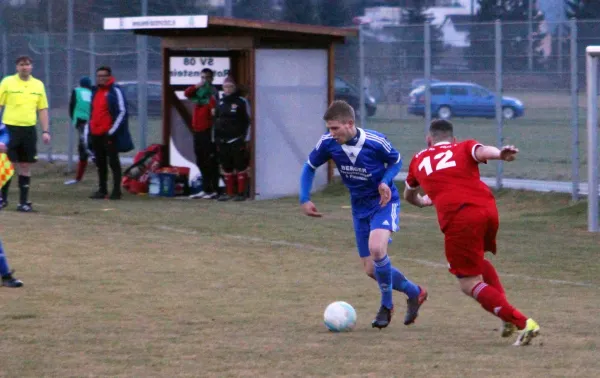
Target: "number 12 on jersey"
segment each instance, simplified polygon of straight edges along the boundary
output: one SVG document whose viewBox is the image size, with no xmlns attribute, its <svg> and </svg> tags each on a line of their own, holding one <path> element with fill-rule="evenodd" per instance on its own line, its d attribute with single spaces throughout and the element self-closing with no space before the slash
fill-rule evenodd
<svg viewBox="0 0 600 378">
<path fill-rule="evenodd" d="M 455 167 L 457 163 L 453 160 L 451 160 L 453 153 L 451 150 L 449 150 L 438 154 L 433 157 L 434 162 L 438 161 L 435 167 L 436 171 L 442 170 L 448 168 Z M 430 155 L 423 159 L 418 167 L 419 171 L 425 169 L 426 175 L 429 176 L 434 171 L 433 168 Z"/>
</svg>

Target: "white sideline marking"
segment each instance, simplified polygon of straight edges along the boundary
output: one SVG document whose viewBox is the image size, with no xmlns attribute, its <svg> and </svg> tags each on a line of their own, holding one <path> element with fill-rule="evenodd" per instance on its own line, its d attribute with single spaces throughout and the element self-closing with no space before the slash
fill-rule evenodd
<svg viewBox="0 0 600 378">
<path fill-rule="evenodd" d="M 220 237 L 224 237 L 232 239 L 255 242 L 260 243 L 293 247 L 300 249 L 308 249 L 320 252 L 328 252 L 328 249 L 303 244 L 299 243 L 295 243 L 284 241 L 271 240 L 267 240 L 260 238 L 253 237 L 249 237 L 242 235 L 219 234 Z M 167 226 L 154 226 L 158 229 L 166 231 L 188 234 L 195 235 L 205 235 L 192 230 L 180 229 Z"/>
<path fill-rule="evenodd" d="M 306 244 L 298 243 L 294 243 L 286 241 L 269 240 L 255 237 L 248 237 L 243 235 L 221 234 L 219 236 L 233 239 L 273 245 L 292 247 L 304 250 L 311 250 L 319 252 L 330 252 L 330 250 Z M 506 273 L 501 273 L 502 276 L 518 278 L 530 281 L 538 281 L 561 285 L 566 285 L 584 287 L 598 288 L 598 286 L 587 282 L 576 282 L 564 280 L 549 279 Z M 408 261 L 431 267 L 447 269 L 447 265 L 426 260 L 395 256 L 394 259 Z M 191 235 L 206 235 L 193 230 L 175 228 L 167 226 L 154 226 L 154 228 L 159 230 L 179 233 Z M 51 216 L 43 214 L 37 214 L 36 217 L 52 219 L 74 220 L 79 222 L 78 218 L 70 216 Z"/>
<path fill-rule="evenodd" d="M 219 234 L 219 236 L 233 239 L 260 243 L 293 247 L 305 250 L 311 250 L 321 252 L 330 252 L 330 250 L 306 244 L 289 242 L 285 241 L 271 240 L 254 237 L 248 237 L 243 235 Z M 530 281 L 538 281 L 561 285 L 566 285 L 595 288 L 599 286 L 585 282 L 576 282 L 564 280 L 549 279 L 508 273 L 499 273 L 505 277 L 511 277 L 518 278 Z M 447 265 L 426 260 L 394 256 L 394 259 L 396 259 L 413 262 L 423 265 L 439 268 L 447 269 Z M 191 235 L 206 235 L 193 230 L 182 229 L 165 226 L 156 226 L 154 227 L 160 230 L 181 233 Z"/>
</svg>

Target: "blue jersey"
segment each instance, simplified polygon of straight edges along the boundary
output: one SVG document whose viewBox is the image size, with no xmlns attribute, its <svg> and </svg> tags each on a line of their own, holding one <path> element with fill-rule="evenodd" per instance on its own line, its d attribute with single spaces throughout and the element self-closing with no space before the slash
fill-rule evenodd
<svg viewBox="0 0 600 378">
<path fill-rule="evenodd" d="M 0 143 L 7 145 L 8 145 L 9 141 L 9 137 L 8 128 L 2 123 L 0 123 Z"/>
<path fill-rule="evenodd" d="M 388 166 L 401 163 L 401 155 L 390 143 L 384 135 L 375 131 L 358 128 L 358 134 L 353 140 L 340 146 L 329 133 L 323 135 L 310 155 L 307 163 L 315 169 L 331 159 L 335 162 L 344 183 L 349 190 L 351 198 L 352 212 L 355 217 L 362 218 L 370 216 L 381 207 L 379 203 L 380 197 L 378 190 Z M 399 201 L 399 195 L 397 189 L 393 183 L 390 187 L 392 194 L 391 201 Z"/>
</svg>

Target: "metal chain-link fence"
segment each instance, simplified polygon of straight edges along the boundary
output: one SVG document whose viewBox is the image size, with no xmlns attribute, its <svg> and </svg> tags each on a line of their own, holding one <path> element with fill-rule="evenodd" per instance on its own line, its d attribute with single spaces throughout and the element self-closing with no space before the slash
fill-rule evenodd
<svg viewBox="0 0 600 378">
<path fill-rule="evenodd" d="M 374 30 L 362 24 L 362 50 L 356 37 L 336 47 L 336 97 L 348 99 L 359 110 L 361 97 L 365 104 L 364 127 L 385 132 L 406 159 L 424 147 L 425 131 L 431 117 L 447 117 L 453 119 L 458 139 L 475 138 L 487 144 L 516 144 L 521 150 L 519 162 L 511 164 L 491 163 L 481 168 L 483 176 L 496 177 L 498 186 L 510 178 L 572 183 L 574 199 L 578 194 L 579 182 L 587 179 L 585 139 L 585 46 L 600 45 L 600 22 L 572 21 L 555 25 L 547 24 L 532 33 L 530 23 L 492 23 L 464 24 L 447 21 L 440 26 L 407 25 Z M 0 72 L 2 76 L 14 73 L 14 57 L 27 54 L 34 59 L 34 75 L 45 82 L 50 101 L 53 142 L 49 154 L 68 154 L 73 152 L 74 130 L 70 127 L 67 113 L 70 90 L 67 78 L 76 86 L 81 76 L 94 77 L 95 69 L 102 65 L 110 65 L 117 80 L 124 82 L 131 113 L 130 123 L 137 147 L 161 141 L 160 96 L 161 64 L 159 39 L 149 38 L 145 46 L 130 32 L 74 33 L 72 45 L 68 44 L 67 33 L 0 34 Z M 138 82 L 147 85 L 147 116 L 138 117 L 138 96 Z M 360 78 L 360 51 L 363 51 L 364 79 Z"/>
<path fill-rule="evenodd" d="M 577 199 L 579 182 L 587 179 L 585 140 L 585 46 L 600 44 L 600 23 L 591 21 L 572 21 L 554 25 L 547 23 L 531 34 L 529 23 L 508 22 L 453 24 L 451 20 L 440 26 L 408 25 L 371 31 L 368 25 L 361 25 L 364 56 L 364 78 L 360 79 L 358 38 L 338 48 L 336 56 L 336 75 L 358 88 L 362 85 L 368 97 L 373 97 L 377 104 L 376 114 L 366 118 L 364 126 L 386 133 L 407 159 L 424 147 L 425 131 L 431 118 L 451 118 L 459 139 L 474 138 L 488 144 L 515 144 L 522 150 L 518 162 L 509 164 L 491 163 L 482 167 L 482 175 L 495 177 L 499 188 L 506 179 L 543 180 L 542 187 L 549 181 L 559 181 L 572 186 L 573 197 Z"/>
</svg>

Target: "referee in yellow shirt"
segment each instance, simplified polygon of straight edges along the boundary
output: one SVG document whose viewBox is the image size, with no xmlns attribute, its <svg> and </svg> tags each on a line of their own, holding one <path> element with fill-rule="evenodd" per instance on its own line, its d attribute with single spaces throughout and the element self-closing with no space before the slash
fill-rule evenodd
<svg viewBox="0 0 600 378">
<path fill-rule="evenodd" d="M 0 84 L 0 108 L 3 112 L 2 122 L 8 129 L 10 138 L 7 148 L 7 154 L 10 160 L 16 165 L 18 174 L 18 183 L 20 191 L 20 200 L 16 210 L 23 212 L 31 212 L 33 209 L 28 199 L 31 171 L 30 164 L 37 162 L 37 134 L 36 127 L 38 116 L 42 129 L 43 140 L 45 144 L 50 143 L 48 103 L 44 85 L 41 81 L 32 76 L 32 59 L 26 56 L 22 56 L 16 59 L 16 74 L 4 78 Z M 2 200 L 0 204 L 0 209 L 8 205 L 8 191 L 11 180 L 2 187 Z"/>
</svg>

